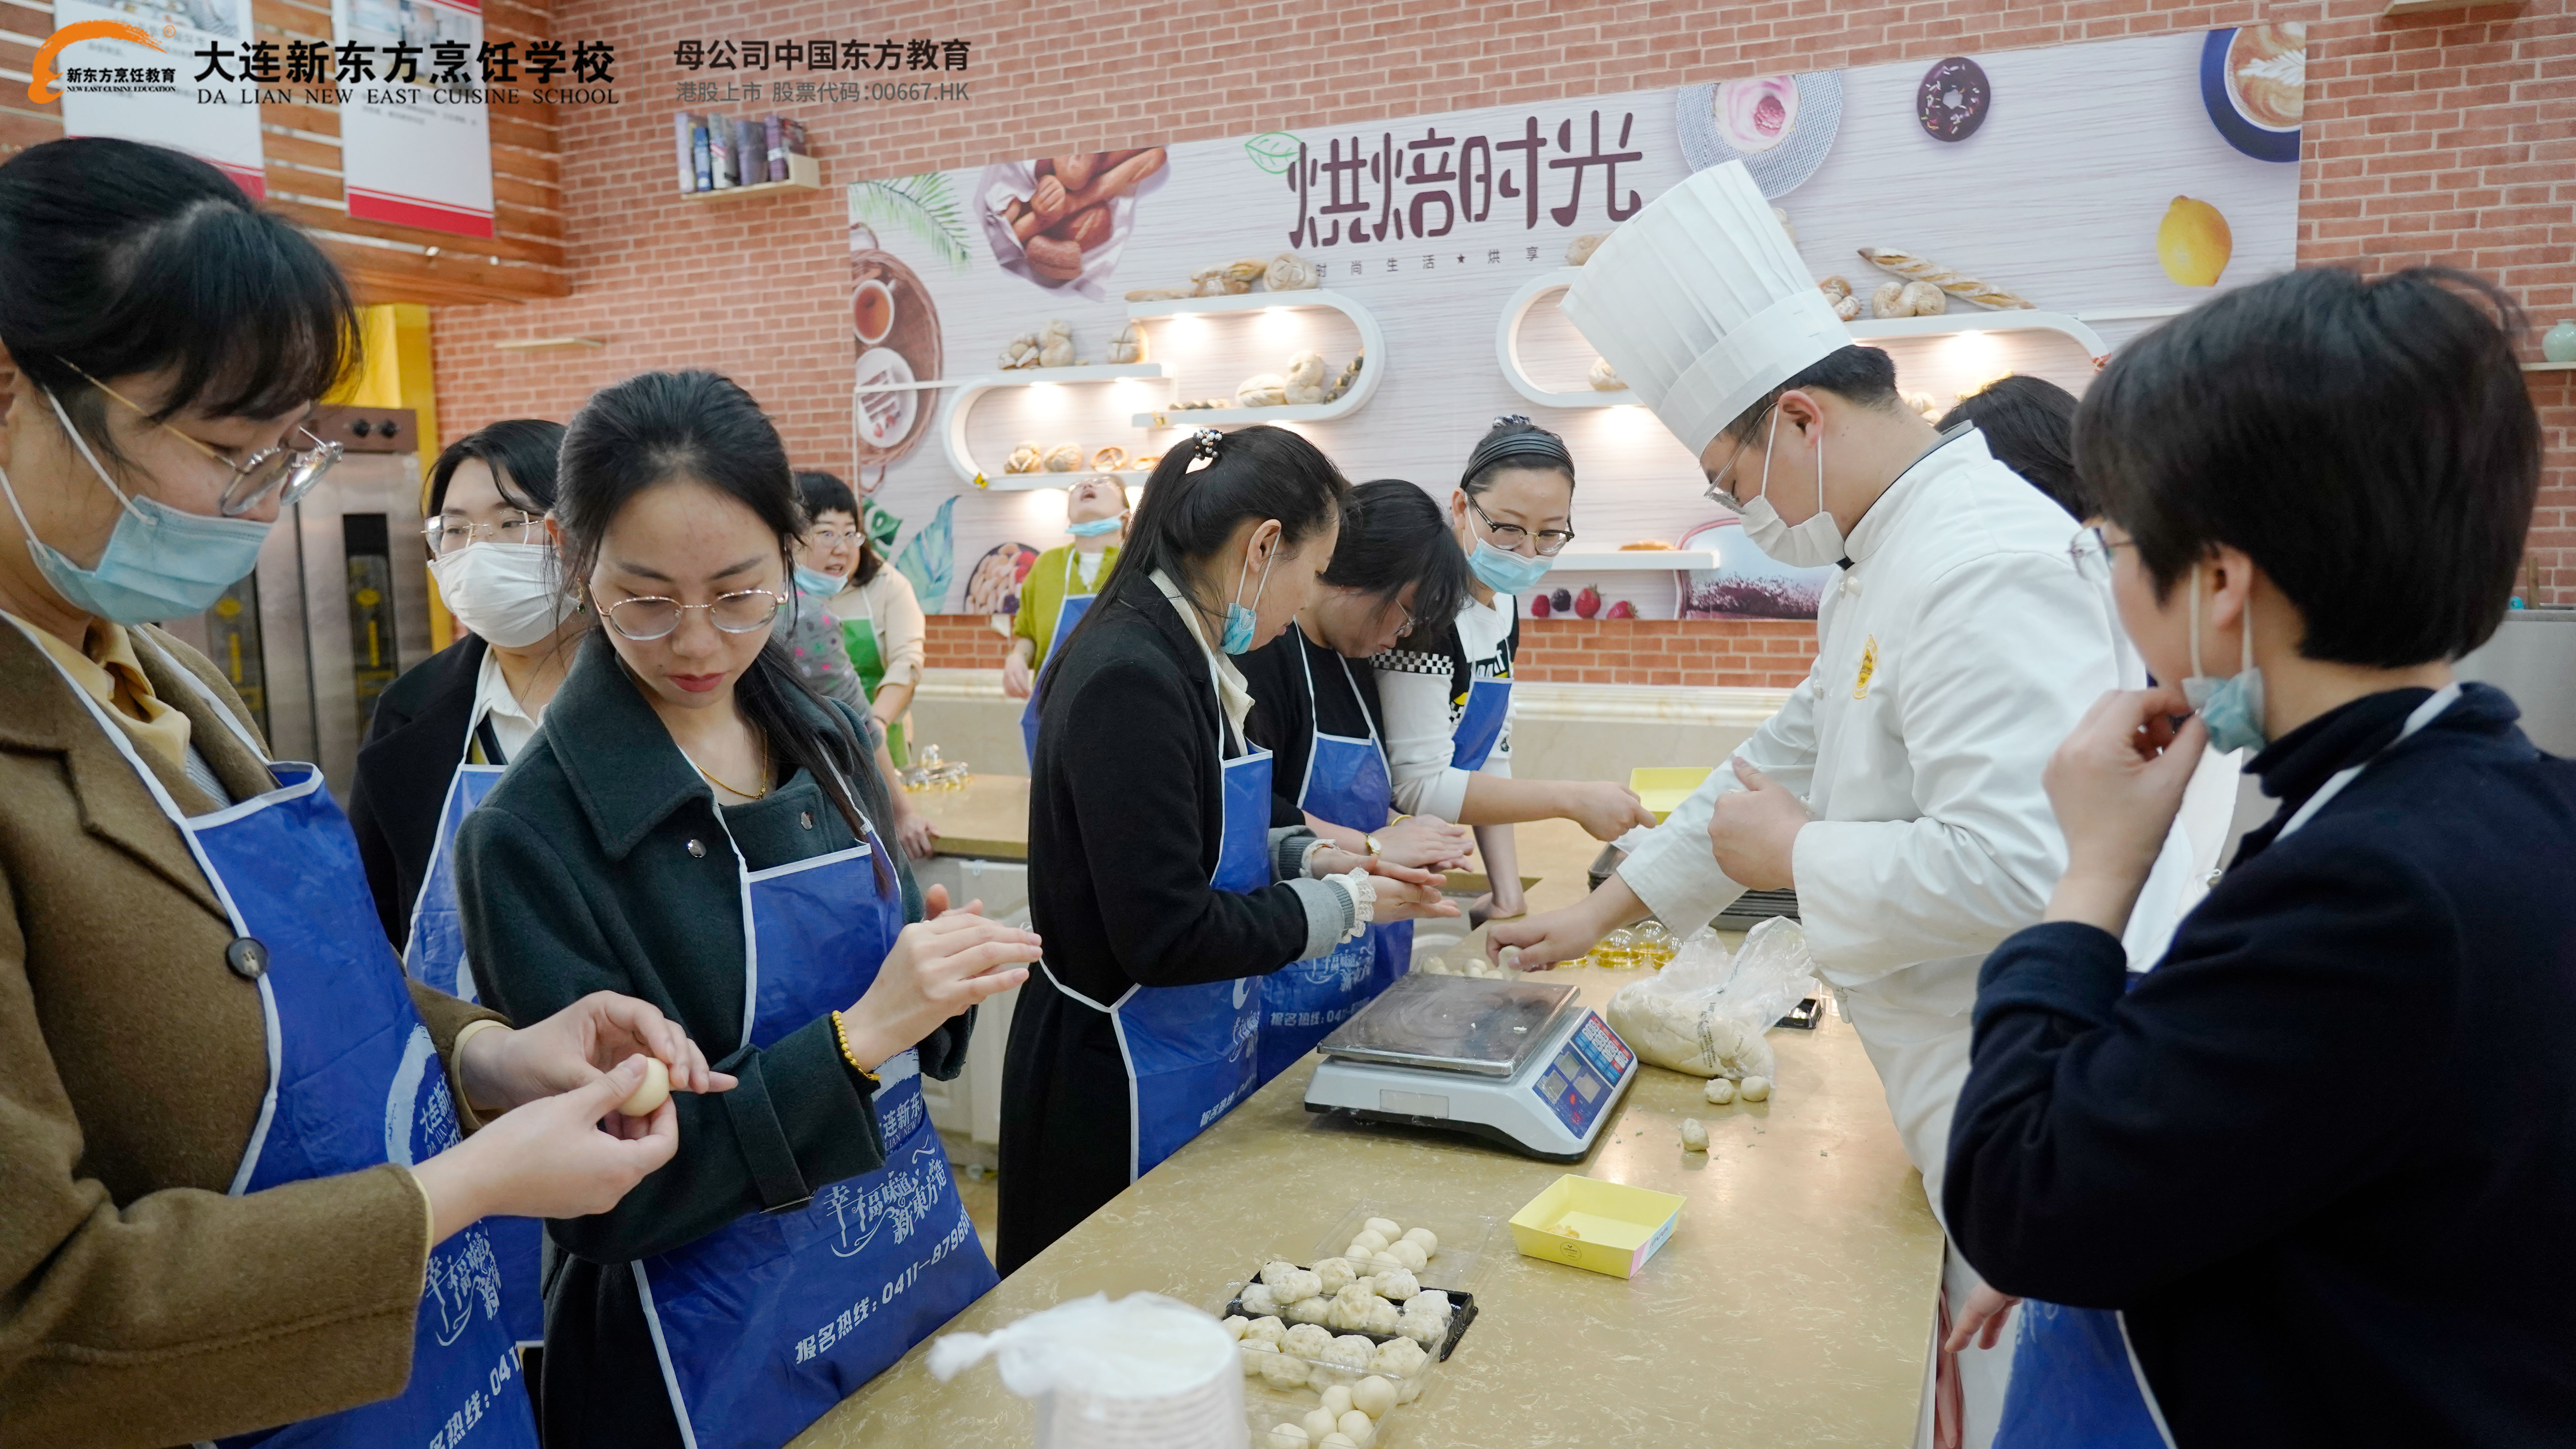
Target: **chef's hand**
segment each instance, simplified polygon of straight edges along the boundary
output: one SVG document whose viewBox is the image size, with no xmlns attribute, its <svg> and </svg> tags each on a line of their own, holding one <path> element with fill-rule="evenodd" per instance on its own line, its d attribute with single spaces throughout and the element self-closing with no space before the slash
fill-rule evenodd
<svg viewBox="0 0 2576 1449">
<path fill-rule="evenodd" d="M 614 1110 L 645 1080 L 644 1058 L 632 1055 L 583 1086 L 520 1104 L 461 1143 L 411 1168 L 431 1206 L 433 1247 L 485 1215 L 572 1218 L 607 1211 L 648 1174 L 670 1161 L 677 1147 L 676 1108 L 667 1099 L 646 1117 L 628 1119 Z"/>
<path fill-rule="evenodd" d="M 1717 863 L 1729 878 L 1748 889 L 1783 889 L 1794 885 L 1793 850 L 1797 833 L 1813 819 L 1802 800 L 1738 757 L 1730 762 L 1744 790 L 1721 792 L 1714 800 L 1708 834 Z"/>
<path fill-rule="evenodd" d="M 1474 841 L 1470 830 L 1429 816 L 1410 816 L 1375 832 L 1383 853 L 1379 858 L 1402 865 L 1442 871 L 1464 867 L 1472 856 Z"/>
<path fill-rule="evenodd" d="M 596 1082 L 618 1064 L 640 1053 L 660 1059 L 668 1067 L 672 1091 L 723 1092 L 737 1085 L 734 1076 L 714 1071 L 684 1029 L 651 1004 L 630 996 L 604 991 L 590 994 L 533 1026 L 516 1030 L 496 1026 L 472 1034 L 458 1056 L 458 1077 L 470 1104 L 480 1112 L 505 1113 L 524 1104 Z"/>
<path fill-rule="evenodd" d="M 2009 1318 L 2010 1310 L 2022 1300 L 2001 1293 L 1980 1279 L 1952 1320 L 1951 1331 L 1941 1346 L 1945 1352 L 1956 1353 L 1972 1345 L 1982 1350 L 1996 1347 Z"/>
<path fill-rule="evenodd" d="M 861 1067 L 874 1071 L 883 1061 L 919 1043 L 939 1026 L 991 996 L 1027 980 L 1027 965 L 1042 959 L 1041 938 L 1033 932 L 983 918 L 979 901 L 951 910 L 945 886 L 934 886 L 925 896 L 927 919 L 904 927 L 864 995 L 843 1013 L 849 1051 Z"/>
<path fill-rule="evenodd" d="M 1027 699 L 1033 694 L 1034 676 L 1027 658 L 1015 647 L 1006 657 L 1003 667 L 1003 686 L 1007 696 L 1017 699 Z"/>
<path fill-rule="evenodd" d="M 1518 969 L 1534 970 L 1582 957 L 1611 930 L 1649 914 L 1642 900 L 1615 874 L 1576 905 L 1515 920 L 1496 920 L 1486 927 L 1487 947 L 1498 959 L 1505 946 L 1519 947 Z"/>
<path fill-rule="evenodd" d="M 895 806 L 894 834 L 908 858 L 916 860 L 928 859 L 934 852 L 936 832 L 926 814 L 912 806 L 904 792 L 898 787 L 895 792 Z"/>
<path fill-rule="evenodd" d="M 1634 827 L 1651 827 L 1657 822 L 1634 791 L 1616 783 L 1591 781 L 1561 782 L 1557 814 L 1578 824 L 1597 841 L 1614 841 Z"/>
<path fill-rule="evenodd" d="M 2083 922 L 2120 935 L 2137 896 L 2160 853 L 2207 742 L 2206 728 L 2196 715 L 2173 724 L 2189 707 L 2179 689 L 2169 685 L 2153 689 L 2104 693 L 2055 752 L 2043 773 L 2043 782 L 2068 848 L 2068 866 L 2053 892 L 2044 920 Z"/>
</svg>

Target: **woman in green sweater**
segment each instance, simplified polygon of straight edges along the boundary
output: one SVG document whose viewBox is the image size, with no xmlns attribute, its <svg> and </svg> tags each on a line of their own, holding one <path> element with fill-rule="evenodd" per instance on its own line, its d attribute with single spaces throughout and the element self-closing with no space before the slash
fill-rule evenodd
<svg viewBox="0 0 2576 1449">
<path fill-rule="evenodd" d="M 921 1101 L 920 1077 L 958 1072 L 975 1002 L 1023 980 L 1038 938 L 929 897 L 926 922 L 899 851 L 886 849 L 891 804 L 850 711 L 807 690 L 776 636 L 793 601 L 789 556 L 805 524 L 779 435 L 747 393 L 712 372 L 646 373 L 601 391 L 568 424 L 555 516 L 566 568 L 600 621 L 550 706 L 542 733 L 462 830 L 459 876 L 469 954 L 495 1000 L 518 1012 L 608 989 L 632 992 L 726 1049 L 722 1068 L 740 1079 L 723 1108 L 680 1098 L 681 1155 L 612 1211 L 547 1227 L 564 1258 L 549 1291 L 541 1408 L 550 1449 L 775 1449 L 994 1284 Z"/>
</svg>

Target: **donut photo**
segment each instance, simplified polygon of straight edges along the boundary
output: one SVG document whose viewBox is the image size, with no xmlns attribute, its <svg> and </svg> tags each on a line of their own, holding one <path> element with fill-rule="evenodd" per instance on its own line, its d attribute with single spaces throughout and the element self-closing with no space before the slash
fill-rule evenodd
<svg viewBox="0 0 2576 1449">
<path fill-rule="evenodd" d="M 1979 129 L 1991 108 L 1991 90 L 1988 77 L 1975 60 L 1965 57 L 1947 57 L 1926 71 L 1916 90 L 1916 112 L 1919 125 L 1935 140 L 1954 143 L 1967 139 Z"/>
</svg>

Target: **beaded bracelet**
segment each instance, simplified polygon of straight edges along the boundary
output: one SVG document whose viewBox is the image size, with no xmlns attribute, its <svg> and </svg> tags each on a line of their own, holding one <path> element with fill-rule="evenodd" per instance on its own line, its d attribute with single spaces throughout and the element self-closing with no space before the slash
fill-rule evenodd
<svg viewBox="0 0 2576 1449">
<path fill-rule="evenodd" d="M 858 1062 L 848 1041 L 845 1019 L 840 1011 L 836 1010 L 830 1013 L 841 1053 L 849 1066 L 872 1083 L 881 1083 L 878 1073 L 863 1066 Z"/>
</svg>

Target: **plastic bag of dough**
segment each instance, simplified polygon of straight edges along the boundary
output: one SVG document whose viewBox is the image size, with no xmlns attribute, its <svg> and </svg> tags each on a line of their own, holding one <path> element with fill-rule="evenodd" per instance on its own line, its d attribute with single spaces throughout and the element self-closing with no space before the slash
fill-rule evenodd
<svg viewBox="0 0 2576 1449">
<path fill-rule="evenodd" d="M 1816 989 L 1811 960 L 1800 927 L 1783 917 L 1761 921 L 1747 935 L 1744 949 L 1732 959 L 1709 927 L 1692 934 L 1666 969 L 1623 987 L 1609 1005 L 1609 1024 L 1645 1061 L 1702 1077 L 1772 1076 L 1774 1055 L 1763 1035 L 1779 1018 Z"/>
</svg>

